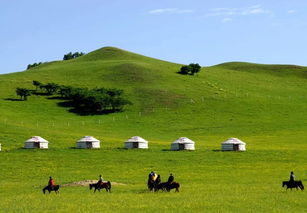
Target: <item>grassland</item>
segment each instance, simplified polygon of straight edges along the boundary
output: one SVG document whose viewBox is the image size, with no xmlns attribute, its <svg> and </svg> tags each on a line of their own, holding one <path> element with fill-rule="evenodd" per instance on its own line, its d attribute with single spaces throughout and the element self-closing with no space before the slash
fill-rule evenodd
<svg viewBox="0 0 307 213">
<path fill-rule="evenodd" d="M 24 72 L 0 75 L 0 139 L 3 149 L 0 153 L 0 212 L 66 212 L 70 211 L 83 212 L 101 211 L 108 212 L 154 212 L 158 211 L 181 212 L 201 211 L 224 212 L 303 212 L 307 207 L 306 201 L 307 195 L 303 192 L 285 192 L 281 187 L 281 181 L 287 179 L 292 169 L 298 178 L 307 181 L 307 136 L 306 132 L 307 128 L 307 68 L 287 65 L 267 65 L 233 62 L 204 68 L 197 76 L 183 76 L 176 73 L 181 65 L 146 57 L 114 48 L 108 47 L 100 49 L 74 60 L 51 62 Z M 81 116 L 68 112 L 66 108 L 57 106 L 58 101 L 38 96 L 31 96 L 28 101 L 16 101 L 15 87 L 33 88 L 32 80 L 82 87 L 113 87 L 125 89 L 126 97 L 134 103 L 121 113 L 91 116 Z M 123 186 L 113 186 L 113 194 L 99 193 L 93 194 L 85 187 L 66 187 L 61 189 L 60 195 L 42 195 L 41 190 L 51 174 L 59 185 L 76 181 L 97 178 L 101 172 L 106 179 L 127 184 Z M 149 193 L 146 189 L 147 174 L 152 170 L 157 171 L 165 181 L 170 172 L 174 173 L 176 181 L 181 183 L 181 193 Z M 237 137 L 247 142 L 247 153 L 220 152 L 220 143 L 229 137 Z M 196 152 L 174 152 L 168 151 L 171 142 L 183 135 L 196 141 Z M 92 135 L 102 141 L 100 150 L 77 150 L 73 148 L 75 141 L 85 135 Z M 150 141 L 149 150 L 122 150 L 124 140 L 135 135 L 139 135 Z M 22 150 L 23 142 L 33 135 L 39 135 L 50 141 L 48 150 Z"/>
</svg>

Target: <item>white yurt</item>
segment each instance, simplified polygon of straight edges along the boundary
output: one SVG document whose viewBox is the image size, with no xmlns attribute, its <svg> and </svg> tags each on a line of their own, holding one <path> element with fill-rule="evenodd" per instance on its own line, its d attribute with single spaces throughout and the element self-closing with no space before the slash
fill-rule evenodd
<svg viewBox="0 0 307 213">
<path fill-rule="evenodd" d="M 76 148 L 85 149 L 93 149 L 100 148 L 100 141 L 95 138 L 91 136 L 86 136 L 80 139 L 80 140 L 76 142 Z"/>
<path fill-rule="evenodd" d="M 175 141 L 171 144 L 171 150 L 195 150 L 195 142 L 186 137 L 181 137 Z"/>
<path fill-rule="evenodd" d="M 24 148 L 29 149 L 37 148 L 40 149 L 48 149 L 48 144 L 49 142 L 43 138 L 39 136 L 34 136 L 29 139 L 25 141 L 25 143 Z"/>
<path fill-rule="evenodd" d="M 134 148 L 144 149 L 148 149 L 148 141 L 142 138 L 143 137 L 136 136 L 134 136 L 132 137 L 125 142 L 125 148 L 129 149 Z"/>
<path fill-rule="evenodd" d="M 247 144 L 242 141 L 236 138 L 229 138 L 229 139 L 222 143 L 221 145 L 222 151 L 246 151 L 245 145 Z"/>
</svg>

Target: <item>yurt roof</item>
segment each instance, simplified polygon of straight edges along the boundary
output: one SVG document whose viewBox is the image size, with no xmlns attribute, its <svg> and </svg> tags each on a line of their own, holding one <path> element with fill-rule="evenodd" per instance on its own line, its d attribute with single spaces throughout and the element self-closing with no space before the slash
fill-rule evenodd
<svg viewBox="0 0 307 213">
<path fill-rule="evenodd" d="M 139 136 L 134 136 L 130 138 L 125 142 L 137 142 L 148 143 L 148 141 Z"/>
<path fill-rule="evenodd" d="M 32 136 L 31 138 L 25 141 L 26 142 L 43 142 L 48 143 L 48 141 L 43 138 L 39 136 Z"/>
<path fill-rule="evenodd" d="M 186 144 L 187 143 L 193 143 L 194 145 L 195 142 L 186 137 L 180 137 L 180 138 L 173 142 L 174 143 Z"/>
<path fill-rule="evenodd" d="M 91 136 L 85 136 L 78 141 L 79 142 L 101 142 L 95 138 Z"/>
<path fill-rule="evenodd" d="M 228 139 L 221 144 L 242 144 L 244 145 L 247 144 L 237 138 L 230 138 Z"/>
</svg>

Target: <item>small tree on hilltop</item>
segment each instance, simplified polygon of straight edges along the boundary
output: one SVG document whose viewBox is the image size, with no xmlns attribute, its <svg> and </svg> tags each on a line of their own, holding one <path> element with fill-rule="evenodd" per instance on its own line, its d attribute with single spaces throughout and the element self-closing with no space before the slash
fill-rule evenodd
<svg viewBox="0 0 307 213">
<path fill-rule="evenodd" d="M 195 63 L 191 63 L 192 64 L 189 64 L 190 69 L 191 67 L 191 75 L 197 74 L 199 71 L 200 73 L 201 67 L 198 63 L 193 64 Z"/>
<path fill-rule="evenodd" d="M 177 73 L 181 74 L 186 75 L 190 74 L 188 75 L 193 75 L 199 72 L 200 72 L 201 68 L 201 66 L 197 63 L 193 64 L 195 63 L 190 63 L 192 64 L 182 66 L 179 72 Z"/>
<path fill-rule="evenodd" d="M 190 73 L 190 67 L 186 65 L 184 65 L 184 67 L 183 65 L 178 73 L 181 74 L 186 75 Z"/>
</svg>

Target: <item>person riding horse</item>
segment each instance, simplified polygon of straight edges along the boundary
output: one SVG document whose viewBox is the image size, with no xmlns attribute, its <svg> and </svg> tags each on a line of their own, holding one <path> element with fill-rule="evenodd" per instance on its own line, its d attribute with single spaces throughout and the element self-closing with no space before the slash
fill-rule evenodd
<svg viewBox="0 0 307 213">
<path fill-rule="evenodd" d="M 148 187 L 151 191 L 153 189 L 156 183 L 156 181 L 158 178 L 159 177 L 155 172 L 151 171 L 148 176 Z"/>
<path fill-rule="evenodd" d="M 289 184 L 292 186 L 296 185 L 295 184 L 295 176 L 293 171 L 291 171 L 290 175 Z"/>
<path fill-rule="evenodd" d="M 102 185 L 103 180 L 102 175 L 99 175 L 99 179 L 97 183 L 97 185 Z"/>
<path fill-rule="evenodd" d="M 173 173 L 171 173 L 168 179 L 167 183 L 170 184 L 174 181 L 174 176 L 171 174 Z"/>
<path fill-rule="evenodd" d="M 55 184 L 55 183 L 54 179 L 50 176 L 49 178 L 48 185 L 50 188 L 50 189 L 54 189 L 53 188 Z"/>
</svg>

